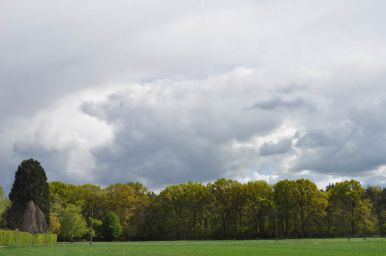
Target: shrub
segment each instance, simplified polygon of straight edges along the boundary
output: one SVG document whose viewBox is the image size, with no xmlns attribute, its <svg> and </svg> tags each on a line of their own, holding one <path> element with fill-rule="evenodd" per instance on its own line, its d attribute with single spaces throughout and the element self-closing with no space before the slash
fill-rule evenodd
<svg viewBox="0 0 386 256">
<path fill-rule="evenodd" d="M 30 245 L 37 244 L 35 245 L 51 244 L 55 244 L 57 241 L 57 235 L 48 233 L 46 234 L 33 234 L 25 232 L 14 231 L 6 230 L 0 230 L 0 246 L 11 246 L 26 245 Z"/>
</svg>

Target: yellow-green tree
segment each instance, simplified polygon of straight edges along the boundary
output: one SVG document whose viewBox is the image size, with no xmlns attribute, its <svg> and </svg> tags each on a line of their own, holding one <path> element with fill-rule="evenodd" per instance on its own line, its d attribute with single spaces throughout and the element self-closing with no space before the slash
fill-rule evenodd
<svg viewBox="0 0 386 256">
<path fill-rule="evenodd" d="M 10 201 L 5 197 L 3 188 L 0 185 L 0 224 L 1 226 L 5 225 L 5 214 L 7 209 L 10 205 Z"/>
<path fill-rule="evenodd" d="M 74 239 L 80 238 L 87 234 L 88 232 L 87 224 L 84 218 L 81 213 L 81 208 L 75 205 L 69 204 L 61 213 L 59 217 L 60 222 L 59 237 L 60 239 L 68 241 Z"/>
<path fill-rule="evenodd" d="M 357 234 L 359 230 L 358 226 L 361 219 L 365 218 L 362 209 L 365 191 L 359 182 L 355 180 L 345 180 L 347 181 L 338 182 L 328 187 L 328 191 L 330 198 L 329 202 L 331 210 L 331 214 L 333 214 L 333 224 L 338 234 L 343 235 L 351 235 L 353 236 Z"/>
<path fill-rule="evenodd" d="M 253 227 L 254 235 L 256 237 L 266 237 L 268 236 L 267 232 L 269 227 L 268 219 L 269 221 L 269 215 L 273 206 L 273 188 L 265 181 L 250 181 L 245 185 L 247 204 L 247 216 L 250 216 L 251 227 Z"/>
<path fill-rule="evenodd" d="M 106 192 L 106 208 L 110 211 L 116 213 L 119 218 L 124 230 L 124 234 L 127 239 L 135 235 L 138 231 L 137 226 L 133 227 L 135 220 L 139 220 L 139 215 L 137 215 L 143 204 L 147 200 L 148 192 L 146 188 L 142 184 L 136 183 L 128 183 L 126 184 L 119 183 L 108 186 L 105 190 Z"/>
<path fill-rule="evenodd" d="M 294 221 L 292 217 L 295 207 L 295 203 L 294 199 L 295 195 L 296 182 L 288 180 L 283 180 L 276 183 L 274 187 L 274 198 L 275 214 L 277 214 L 279 221 L 281 234 L 286 237 L 293 235 L 294 229 Z"/>
<path fill-rule="evenodd" d="M 57 234 L 59 234 L 61 225 L 60 222 L 59 218 L 57 213 L 51 212 L 50 215 L 50 229 L 49 227 L 50 232 Z"/>
<path fill-rule="evenodd" d="M 298 233 L 299 237 L 303 237 L 310 234 L 311 230 L 312 224 L 317 223 L 317 220 L 322 218 L 325 214 L 325 210 L 328 203 L 326 194 L 318 190 L 317 186 L 310 180 L 306 179 L 299 179 L 295 181 L 293 193 L 294 206 L 294 210 L 296 221 L 298 225 Z"/>
<path fill-rule="evenodd" d="M 237 228 L 241 221 L 241 212 L 246 202 L 246 198 L 244 192 L 240 183 L 236 181 L 222 178 L 217 180 L 213 183 L 208 184 L 210 192 L 213 198 L 213 209 L 212 211 L 214 224 L 213 222 L 214 229 L 217 225 L 218 229 L 215 231 L 218 237 L 225 238 L 232 238 L 236 237 L 238 232 Z"/>
</svg>

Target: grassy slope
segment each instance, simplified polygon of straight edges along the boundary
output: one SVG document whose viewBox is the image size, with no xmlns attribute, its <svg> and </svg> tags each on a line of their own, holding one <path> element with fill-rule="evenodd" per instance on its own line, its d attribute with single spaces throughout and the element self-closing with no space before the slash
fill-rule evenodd
<svg viewBox="0 0 386 256">
<path fill-rule="evenodd" d="M 91 247 L 87 244 L 83 243 L 79 244 L 58 244 L 57 246 L 14 248 L 0 248 L 0 255 L 15 256 L 99 256 L 122 256 L 126 255 L 147 256 L 211 256 L 215 256 L 219 255 L 226 256 L 230 255 L 245 256 L 259 255 L 270 256 L 286 255 L 301 256 L 317 256 L 321 255 L 336 256 L 355 256 L 364 255 L 369 256 L 382 255 L 386 255 L 386 239 L 369 239 L 365 241 L 360 239 L 354 239 L 349 242 L 347 239 L 331 239 L 327 240 L 288 240 L 276 242 L 274 241 L 191 241 L 169 242 L 138 242 L 116 243 L 96 243 Z"/>
</svg>

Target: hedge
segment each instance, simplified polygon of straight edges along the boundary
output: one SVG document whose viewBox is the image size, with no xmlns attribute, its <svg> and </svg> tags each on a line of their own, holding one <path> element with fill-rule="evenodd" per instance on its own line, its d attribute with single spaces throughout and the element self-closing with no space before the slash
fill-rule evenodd
<svg viewBox="0 0 386 256">
<path fill-rule="evenodd" d="M 55 234 L 32 234 L 27 232 L 23 232 L 6 230 L 0 230 L 0 246 L 9 246 L 30 245 L 55 244 L 57 241 L 57 235 Z"/>
</svg>

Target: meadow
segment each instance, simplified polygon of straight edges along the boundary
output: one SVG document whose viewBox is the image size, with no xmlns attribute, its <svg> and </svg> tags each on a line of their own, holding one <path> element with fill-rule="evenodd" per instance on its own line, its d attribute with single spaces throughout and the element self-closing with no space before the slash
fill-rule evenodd
<svg viewBox="0 0 386 256">
<path fill-rule="evenodd" d="M 294 256 L 319 256 L 323 255 L 334 256 L 382 256 L 386 255 L 386 238 L 372 238 L 365 240 L 357 238 L 349 241 L 346 239 L 313 239 L 269 241 L 258 240 L 238 241 L 231 240 L 225 241 L 175 241 L 153 242 L 107 242 L 95 243 L 91 246 L 87 243 L 60 243 L 50 246 L 36 246 L 24 247 L 0 248 L 0 255 L 9 256 L 116 256 L 134 255 L 137 256 L 215 256 L 219 255 L 224 256 L 238 255 L 239 256 L 250 256 L 254 255 L 275 256 L 289 255 Z"/>
</svg>

